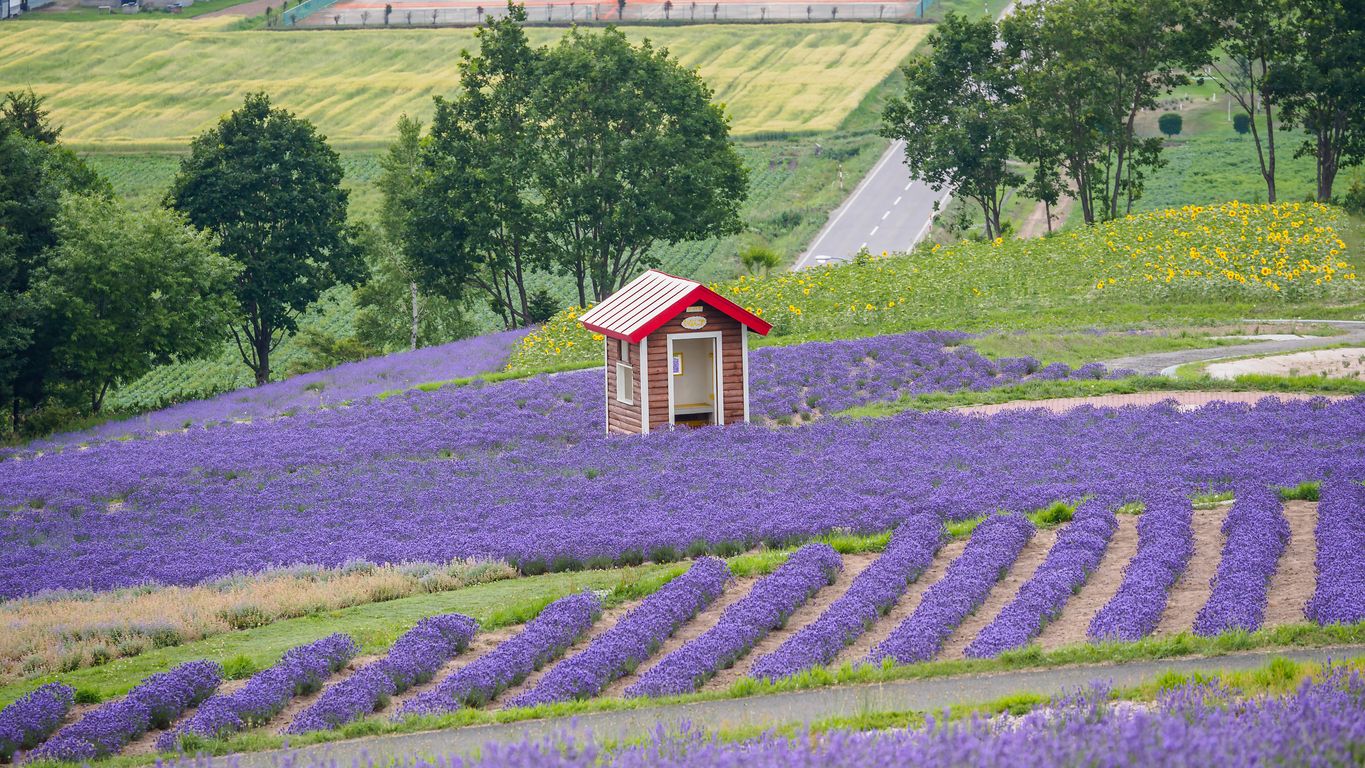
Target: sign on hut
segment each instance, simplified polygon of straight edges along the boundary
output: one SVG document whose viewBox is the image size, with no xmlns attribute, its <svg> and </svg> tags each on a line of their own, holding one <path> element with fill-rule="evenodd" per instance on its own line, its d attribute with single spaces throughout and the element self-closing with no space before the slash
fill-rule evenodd
<svg viewBox="0 0 1365 768">
<path fill-rule="evenodd" d="M 772 325 L 697 282 L 650 269 L 580 317 L 583 327 L 606 336 L 606 432 L 633 434 L 673 425 L 698 426 L 748 421 L 748 331 L 766 336 Z"/>
</svg>

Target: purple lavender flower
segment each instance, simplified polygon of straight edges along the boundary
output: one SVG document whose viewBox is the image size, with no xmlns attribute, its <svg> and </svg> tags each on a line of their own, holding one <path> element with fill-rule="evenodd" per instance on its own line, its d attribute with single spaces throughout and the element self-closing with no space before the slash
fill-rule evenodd
<svg viewBox="0 0 1365 768">
<path fill-rule="evenodd" d="M 1315 558 L 1316 578 L 1315 591 L 1306 608 L 1306 617 L 1323 625 L 1338 623 L 1348 624 L 1365 620 L 1365 558 L 1360 554 L 1365 552 L 1365 486 L 1353 481 L 1335 479 L 1322 484 L 1315 535 L 1317 549 Z"/>
<path fill-rule="evenodd" d="M 755 662 L 751 672 L 753 677 L 773 680 L 791 676 L 818 665 L 828 663 L 844 648 L 856 640 L 896 603 L 910 583 L 916 580 L 930 564 L 945 538 L 942 522 L 936 514 L 913 514 L 895 530 L 883 554 L 855 578 L 849 589 L 818 618 L 788 639 L 777 649 Z"/>
<path fill-rule="evenodd" d="M 167 727 L 184 712 L 207 698 L 221 683 L 221 669 L 218 664 L 206 661 L 193 661 L 178 666 L 167 672 L 152 675 L 135 687 L 122 699 L 104 704 L 88 712 L 74 723 L 61 729 L 55 736 L 28 754 L 30 760 L 84 761 L 116 754 L 126 745 L 150 729 Z"/>
<path fill-rule="evenodd" d="M 510 701 L 508 707 L 526 707 L 566 700 L 597 696 L 611 682 L 632 671 L 643 661 L 650 657 L 677 628 L 695 616 L 721 594 L 731 577 L 728 567 L 719 558 L 705 557 L 694 562 L 687 572 L 669 582 L 620 619 L 612 628 L 598 637 L 585 650 L 562 661 L 549 670 L 535 687 Z"/>
<path fill-rule="evenodd" d="M 397 714 L 398 718 L 454 711 L 464 706 L 482 706 L 507 688 L 518 683 L 548 661 L 558 657 L 600 617 L 602 607 L 600 601 L 591 591 L 564 597 L 550 604 L 519 633 L 449 676 L 435 688 L 405 702 Z"/>
<path fill-rule="evenodd" d="M 980 658 L 995 657 L 1004 651 L 1023 646 L 1040 633 L 1045 625 L 1060 614 L 1070 596 L 1079 590 L 1099 563 L 1117 526 L 1114 500 L 1096 498 L 1082 503 L 1069 523 L 1062 529 L 1043 562 L 1018 593 L 966 648 L 966 656 Z"/>
<path fill-rule="evenodd" d="M 33 748 L 53 733 L 68 713 L 74 703 L 74 689 L 67 685 L 56 682 L 44 684 L 0 710 L 0 761 L 10 761 L 18 751 Z"/>
<path fill-rule="evenodd" d="M 1196 634 L 1210 636 L 1234 629 L 1253 631 L 1261 626 L 1266 606 L 1269 582 L 1276 570 L 1290 534 L 1289 525 L 1282 512 L 1282 501 L 1273 489 L 1260 485 L 1239 488 L 1234 504 L 1222 526 L 1225 542 L 1217 572 L 1211 582 L 1211 595 L 1196 617 L 1193 628 Z"/>
<path fill-rule="evenodd" d="M 749 594 L 726 609 L 714 627 L 671 653 L 640 676 L 639 680 L 626 689 L 627 697 L 675 695 L 694 691 L 708 679 L 740 658 L 773 629 L 781 626 L 792 613 L 821 588 L 831 583 L 843 565 L 838 553 L 826 544 L 808 544 L 791 554 L 786 563 L 754 585 Z"/>
<path fill-rule="evenodd" d="M 362 717 L 380 708 L 394 695 L 430 679 L 445 662 L 468 647 L 477 627 L 475 620 L 460 614 L 445 614 L 422 619 L 410 630 L 398 638 L 385 657 L 363 667 L 347 678 L 327 688 L 318 699 L 294 718 L 287 729 L 288 733 L 304 733 L 317 730 L 329 730 Z"/>
<path fill-rule="evenodd" d="M 1193 553 L 1192 506 L 1190 499 L 1176 492 L 1149 493 L 1145 500 L 1145 509 L 1138 521 L 1138 550 L 1126 568 L 1118 592 L 1092 619 L 1087 633 L 1095 641 L 1135 641 L 1148 635 L 1157 627 L 1167 602 L 1169 592 L 1184 571 Z"/>
<path fill-rule="evenodd" d="M 295 696 L 318 690 L 328 677 L 346 665 L 360 650 L 350 635 L 334 634 L 316 641 L 287 650 L 279 663 L 252 676 L 243 687 L 232 693 L 214 696 L 203 703 L 191 717 L 174 730 L 162 734 L 157 741 L 157 748 L 163 751 L 175 750 L 188 735 L 204 738 L 222 738 L 247 728 L 268 722 Z"/>
<path fill-rule="evenodd" d="M 962 553 L 949 566 L 944 577 L 927 589 L 915 611 L 869 654 L 867 661 L 878 664 L 888 657 L 901 665 L 931 660 L 955 629 L 983 602 L 992 588 L 1009 570 L 1036 530 L 1025 516 L 1013 514 L 990 516 L 977 526 Z"/>
</svg>

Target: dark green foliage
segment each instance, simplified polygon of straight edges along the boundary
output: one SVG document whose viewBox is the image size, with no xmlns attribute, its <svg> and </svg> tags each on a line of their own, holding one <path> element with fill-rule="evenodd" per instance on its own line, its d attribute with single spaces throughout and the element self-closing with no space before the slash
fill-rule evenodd
<svg viewBox="0 0 1365 768">
<path fill-rule="evenodd" d="M 23 91 L 15 91 L 7 92 L 0 103 L 0 131 L 11 131 L 40 143 L 56 145 L 62 129 L 50 122 L 48 110 L 42 108 L 44 98 L 36 95 L 31 88 Z"/>
<path fill-rule="evenodd" d="M 1251 118 L 1246 113 L 1240 113 L 1233 116 L 1233 130 L 1240 135 L 1245 135 L 1250 132 L 1252 124 Z"/>
<path fill-rule="evenodd" d="M 1161 114 L 1158 120 L 1158 127 L 1161 132 L 1170 138 L 1180 134 L 1183 129 L 1183 117 L 1178 113 L 1169 112 Z"/>
<path fill-rule="evenodd" d="M 244 105 L 194 140 L 167 197 L 167 203 L 186 214 L 190 222 L 217 235 L 220 253 L 240 265 L 242 277 L 234 283 L 239 310 L 231 331 L 242 359 L 260 385 L 270 380 L 270 355 L 286 335 L 296 330 L 298 316 L 328 288 L 339 283 L 357 284 L 364 275 L 364 264 L 351 240 L 345 223 L 347 194 L 341 187 L 342 172 L 339 158 L 310 123 L 272 105 L 265 93 L 247 95 Z"/>
<path fill-rule="evenodd" d="M 530 296 L 527 320 L 531 324 L 547 322 L 562 309 L 554 296 L 546 289 L 542 288 L 535 291 Z"/>
</svg>

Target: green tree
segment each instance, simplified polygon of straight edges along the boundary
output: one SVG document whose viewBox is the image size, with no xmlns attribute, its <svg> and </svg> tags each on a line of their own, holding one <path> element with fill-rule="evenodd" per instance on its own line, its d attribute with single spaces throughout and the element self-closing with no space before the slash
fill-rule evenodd
<svg viewBox="0 0 1365 768">
<path fill-rule="evenodd" d="M 778 252 L 769 247 L 762 245 L 752 245 L 739 252 L 739 259 L 746 272 L 752 275 L 767 274 L 781 263 L 781 257 Z"/>
<path fill-rule="evenodd" d="M 339 283 L 357 284 L 364 274 L 364 262 L 351 242 L 345 221 L 348 194 L 341 188 L 342 172 L 339 158 L 310 123 L 272 105 L 266 94 L 251 94 L 240 107 L 193 141 L 168 194 L 168 203 L 185 214 L 194 226 L 211 231 L 218 239 L 221 253 L 242 267 L 234 286 L 239 309 L 230 330 L 244 364 L 253 372 L 257 385 L 270 381 L 270 355 L 287 334 L 297 330 L 297 317 L 327 289 Z"/>
<path fill-rule="evenodd" d="M 1245 135 L 1251 132 L 1253 128 L 1253 121 L 1250 116 L 1244 113 L 1240 113 L 1233 116 L 1233 127 L 1236 133 L 1240 135 Z M 1267 179 L 1268 184 L 1273 182 L 1269 179 Z"/>
<path fill-rule="evenodd" d="M 538 200 L 543 200 L 545 247 L 563 271 L 575 278 L 581 304 L 607 297 L 644 267 L 658 263 L 649 253 L 653 244 L 697 240 L 740 231 L 739 208 L 748 195 L 747 169 L 729 139 L 729 126 L 721 106 L 712 102 L 713 93 L 695 72 L 684 67 L 664 49 L 656 49 L 647 41 L 633 46 L 619 30 L 610 27 L 595 33 L 573 28 L 547 52 L 535 94 L 535 113 L 540 122 L 536 174 Z"/>
<path fill-rule="evenodd" d="M 23 91 L 15 91 L 7 92 L 0 103 L 0 129 L 7 128 L 41 143 L 56 145 L 62 129 L 51 122 L 49 111 L 43 108 L 45 98 L 37 95 L 30 89 Z"/>
<path fill-rule="evenodd" d="M 355 321 L 355 338 L 364 348 L 388 352 L 442 343 L 472 335 L 478 329 L 467 319 L 464 305 L 441 296 L 415 291 L 410 268 L 397 243 L 368 227 L 361 229 L 356 241 L 369 266 L 369 279 L 355 290 L 354 299 L 357 310 Z"/>
<path fill-rule="evenodd" d="M 904 65 L 905 92 L 889 101 L 883 116 L 882 136 L 905 140 L 905 158 L 912 175 L 922 179 L 937 191 L 949 186 L 958 196 L 975 201 L 983 213 L 987 239 L 997 238 L 1001 230 L 1001 205 L 1008 190 L 1025 182 L 1008 164 L 1018 138 L 1012 106 L 1012 71 L 997 43 L 997 24 L 986 17 L 976 22 L 950 12 L 926 39 L 933 51 Z"/>
<path fill-rule="evenodd" d="M 1210 0 L 1204 7 L 1216 29 L 1219 56 L 1210 54 L 1203 70 L 1240 108 L 1246 130 L 1233 126 L 1239 134 L 1251 133 L 1261 173 L 1267 187 L 1267 200 L 1272 203 L 1277 200 L 1276 179 L 1276 136 L 1278 101 L 1272 82 L 1274 71 L 1300 55 L 1303 38 L 1297 31 L 1297 14 L 1291 0 L 1258 0 L 1254 2 L 1239 0 Z"/>
<path fill-rule="evenodd" d="M 1179 113 L 1171 112 L 1167 112 L 1159 116 L 1158 121 L 1158 128 L 1160 132 L 1169 137 L 1173 137 L 1180 134 L 1183 129 L 1183 118 Z"/>
<path fill-rule="evenodd" d="M 1285 122 L 1299 127 L 1308 135 L 1294 155 L 1315 157 L 1317 199 L 1321 202 L 1331 202 L 1335 179 L 1340 169 L 1359 164 L 1365 157 L 1365 3 L 1360 0 L 1289 0 L 1297 11 L 1295 31 L 1303 37 L 1295 57 L 1271 73 L 1270 89 L 1280 101 Z"/>
<path fill-rule="evenodd" d="M 1212 35 L 1194 6 L 1181 0 L 1154 0 L 1137 4 L 1121 0 L 1058 0 L 1021 6 L 1002 22 L 1002 34 L 1010 59 L 1029 62 L 1037 75 L 1021 82 L 1018 94 L 1060 144 L 1062 165 L 1087 223 L 1122 216 L 1142 193 L 1146 175 L 1162 164 L 1159 138 L 1139 139 L 1134 128 L 1137 115 L 1156 106 L 1157 99 L 1172 88 L 1188 82 L 1187 69 L 1205 60 Z"/>
<path fill-rule="evenodd" d="M 406 216 L 404 246 L 423 287 L 452 301 L 461 301 L 470 287 L 481 293 L 508 329 L 527 325 L 530 306 L 525 281 L 531 270 L 549 264 L 536 240 L 542 213 L 541 196 L 534 190 L 537 130 L 531 97 L 543 55 L 529 46 L 523 28 L 525 9 L 510 5 L 506 17 L 492 17 L 475 33 L 480 45 L 478 54 L 462 53 L 460 95 L 451 100 L 437 99 L 430 135 L 423 153 L 423 173 Z"/>
<path fill-rule="evenodd" d="M 33 286 L 45 327 L 60 333 L 53 364 L 64 389 L 77 396 L 80 406 L 98 414 L 109 387 L 136 379 L 156 366 L 201 357 L 219 351 L 234 304 L 230 287 L 239 267 L 215 253 L 213 236 L 190 228 L 181 215 L 164 209 L 132 214 L 115 202 L 98 195 L 66 196 L 56 223 L 58 242 Z"/>
</svg>

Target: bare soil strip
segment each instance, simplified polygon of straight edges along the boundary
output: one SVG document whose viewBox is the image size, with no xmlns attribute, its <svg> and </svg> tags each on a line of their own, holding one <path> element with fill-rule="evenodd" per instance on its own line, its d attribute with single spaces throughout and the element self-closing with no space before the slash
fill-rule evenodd
<svg viewBox="0 0 1365 768">
<path fill-rule="evenodd" d="M 138 738 L 125 746 L 119 755 L 148 755 L 156 753 L 155 742 L 165 730 L 172 730 L 185 720 L 192 716 L 198 707 L 188 709 L 166 729 L 151 729 Z M 247 682 L 243 680 L 227 680 L 220 685 L 213 695 L 222 695 L 231 693 L 243 687 Z M 86 709 L 93 709 L 96 705 L 89 705 Z M 74 722 L 74 718 L 70 718 L 66 722 Z"/>
<path fill-rule="evenodd" d="M 1306 619 L 1304 609 L 1316 586 L 1315 558 L 1316 554 L 1314 531 L 1317 522 L 1318 506 L 1317 502 L 1289 501 L 1284 506 L 1284 513 L 1290 525 L 1290 538 L 1268 587 L 1268 601 L 1263 626 L 1271 626 L 1302 622 Z"/>
<path fill-rule="evenodd" d="M 390 714 L 396 712 L 399 706 L 409 700 L 438 686 L 444 679 L 496 647 L 523 629 L 525 625 L 513 625 L 489 631 L 480 631 L 476 633 L 467 649 L 443 665 L 429 681 L 415 686 L 395 697 L 384 707 L 376 711 L 380 714 Z"/>
<path fill-rule="evenodd" d="M 1037 530 L 1021 551 L 1006 575 L 992 587 L 983 603 L 948 637 L 936 659 L 940 660 L 964 658 L 966 648 L 976 637 L 1018 593 L 1023 584 L 1034 575 L 1045 559 L 1048 552 L 1057 538 L 1059 528 L 1047 528 Z"/>
<path fill-rule="evenodd" d="M 1232 505 L 1220 505 L 1212 508 L 1194 510 L 1193 523 L 1194 551 L 1185 572 L 1172 588 L 1165 610 L 1153 635 L 1158 636 L 1176 634 L 1192 630 L 1196 616 L 1211 594 L 1212 588 L 1210 582 L 1217 570 L 1225 537 L 1221 534 L 1221 525 Z"/>
<path fill-rule="evenodd" d="M 1045 626 L 1036 641 L 1045 650 L 1087 642 L 1087 630 L 1095 614 L 1115 596 L 1121 584 L 1124 570 L 1137 551 L 1137 529 L 1138 515 L 1121 514 L 1116 517 L 1118 525 L 1099 564 L 1079 591 L 1068 600 L 1060 616 Z"/>
<path fill-rule="evenodd" d="M 1315 397 L 1325 397 L 1329 399 L 1341 399 L 1349 396 L 1300 393 L 1270 393 L 1245 391 L 1227 392 L 1205 391 L 1153 391 L 1124 394 L 1012 401 L 1004 403 L 966 406 L 950 409 L 954 412 L 975 415 L 989 415 L 1005 411 L 1028 409 L 1044 409 L 1059 413 L 1085 406 L 1115 408 L 1133 405 L 1148 406 L 1171 400 L 1175 400 L 1181 410 L 1190 410 L 1215 402 L 1242 403 L 1256 403 L 1263 399 L 1274 398 L 1286 401 L 1311 399 Z"/>
<path fill-rule="evenodd" d="M 622 616 L 636 606 L 638 601 L 616 606 L 603 612 L 602 616 L 560 656 L 549 661 L 539 669 L 533 672 L 519 684 L 512 686 L 493 699 L 485 708 L 489 709 L 498 709 L 524 691 L 532 689 L 548 671 L 563 659 L 584 649 L 595 639 L 616 625 Z"/>
<path fill-rule="evenodd" d="M 775 650 L 786 640 L 802 628 L 819 618 L 831 604 L 846 593 L 855 577 L 876 560 L 880 553 L 863 553 L 842 555 L 843 569 L 833 583 L 821 589 L 791 615 L 784 627 L 771 632 L 744 657 L 728 668 L 721 671 L 703 686 L 702 690 L 724 690 L 742 677 L 749 675 L 753 665 L 759 658 Z"/>
<path fill-rule="evenodd" d="M 624 696 L 624 690 L 642 674 L 668 655 L 689 641 L 699 636 L 715 626 L 724 610 L 747 595 L 758 577 L 750 577 L 733 581 L 715 601 L 691 620 L 678 629 L 650 658 L 638 666 L 634 672 L 616 680 L 603 691 L 602 696 L 620 698 Z"/>
<path fill-rule="evenodd" d="M 846 663 L 856 665 L 864 660 L 874 647 L 888 637 L 892 631 L 910 616 L 919 605 L 925 591 L 944 576 L 948 567 L 962 552 L 968 541 L 964 538 L 947 542 L 939 551 L 931 564 L 919 578 L 909 586 L 889 612 L 878 621 L 856 641 L 842 651 L 832 662 L 833 667 Z"/>
<path fill-rule="evenodd" d="M 274 717 L 263 729 L 279 734 L 283 734 L 284 730 L 295 717 L 319 698 L 325 690 L 347 679 L 359 669 L 364 666 L 383 657 L 383 653 L 378 655 L 360 656 L 353 659 L 343 668 L 326 680 L 319 690 L 306 695 L 293 697 L 281 712 Z"/>
</svg>

